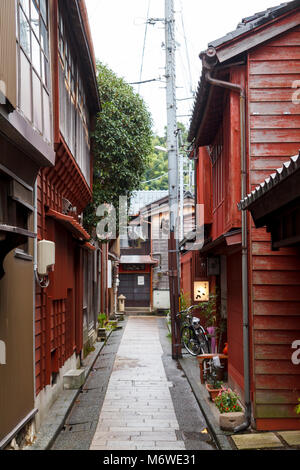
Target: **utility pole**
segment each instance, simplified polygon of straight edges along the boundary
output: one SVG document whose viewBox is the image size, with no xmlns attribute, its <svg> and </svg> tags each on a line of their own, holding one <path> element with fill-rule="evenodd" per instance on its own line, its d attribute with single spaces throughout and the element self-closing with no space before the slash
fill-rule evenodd
<svg viewBox="0 0 300 470">
<path fill-rule="evenodd" d="M 177 127 L 176 98 L 175 52 L 175 29 L 174 6 L 174 0 L 165 0 L 165 31 L 166 53 L 166 89 L 167 111 L 167 140 L 169 175 L 169 225 L 170 231 L 168 243 L 169 259 L 169 277 L 171 320 L 172 344 L 172 356 L 175 360 L 181 357 L 181 344 L 179 319 L 176 317 L 179 310 L 179 265 L 178 236 L 178 154 Z"/>
</svg>

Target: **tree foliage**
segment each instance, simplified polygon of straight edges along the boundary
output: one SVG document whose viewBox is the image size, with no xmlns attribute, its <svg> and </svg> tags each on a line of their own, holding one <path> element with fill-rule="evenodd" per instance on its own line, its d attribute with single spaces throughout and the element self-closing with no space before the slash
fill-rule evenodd
<svg viewBox="0 0 300 470">
<path fill-rule="evenodd" d="M 157 135 L 153 136 L 152 141 L 152 149 L 147 167 L 144 174 L 143 179 L 143 184 L 141 185 L 141 189 L 146 190 L 168 190 L 168 156 L 166 152 L 157 149 L 156 147 L 167 148 L 167 137 L 165 131 L 165 135 L 161 137 Z M 182 123 L 178 122 L 177 127 L 181 132 L 179 140 L 180 142 L 180 151 L 184 151 L 187 146 L 187 130 Z M 187 180 L 185 177 L 185 183 Z"/>
<path fill-rule="evenodd" d="M 97 66 L 98 76 L 98 84 L 101 106 L 101 110 L 97 117 L 93 139 L 94 169 L 93 200 L 85 212 L 85 227 L 94 227 L 97 222 L 95 214 L 97 208 L 101 203 L 113 204 L 117 210 L 120 195 L 130 197 L 132 191 L 138 189 L 151 151 L 152 125 L 151 117 L 142 98 L 134 92 L 133 88 L 106 66 L 99 62 Z"/>
</svg>

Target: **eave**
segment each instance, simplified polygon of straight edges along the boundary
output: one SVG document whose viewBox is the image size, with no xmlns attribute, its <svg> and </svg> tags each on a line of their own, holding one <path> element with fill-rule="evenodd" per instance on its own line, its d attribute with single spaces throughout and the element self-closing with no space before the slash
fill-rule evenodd
<svg viewBox="0 0 300 470">
<path fill-rule="evenodd" d="M 78 56 L 83 74 L 84 81 L 86 85 L 88 101 L 88 105 L 90 112 L 94 115 L 100 111 L 100 99 L 97 82 L 96 71 L 96 66 L 93 47 L 84 0 L 63 0 L 62 4 L 64 13 L 68 19 L 68 23 L 72 25 L 71 33 L 75 51 L 79 51 Z"/>
<path fill-rule="evenodd" d="M 209 43 L 208 49 L 200 54 L 202 62 L 202 74 L 198 86 L 188 137 L 188 141 L 193 143 L 194 146 L 204 146 L 210 144 L 220 123 L 219 108 L 221 101 L 219 93 L 224 95 L 224 90 L 218 92 L 215 87 L 211 86 L 206 79 L 206 75 L 208 70 L 214 78 L 220 78 L 219 74 L 223 68 L 228 68 L 235 65 L 239 62 L 247 60 L 246 54 L 250 50 L 284 33 L 300 24 L 300 0 L 296 0 L 279 7 L 274 11 L 260 19 L 248 23 L 244 26 L 239 28 L 220 39 Z"/>
</svg>

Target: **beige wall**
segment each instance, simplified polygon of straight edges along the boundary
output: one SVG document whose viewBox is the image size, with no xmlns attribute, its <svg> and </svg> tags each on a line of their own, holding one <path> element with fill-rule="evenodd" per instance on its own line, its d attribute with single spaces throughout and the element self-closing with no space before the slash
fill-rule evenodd
<svg viewBox="0 0 300 470">
<path fill-rule="evenodd" d="M 16 106 L 16 34 L 15 11 L 15 0 L 1 0 L 0 3 L 0 78 L 0 90 L 15 109 Z"/>
<path fill-rule="evenodd" d="M 6 365 L 0 365 L 0 442 L 34 409 L 34 383 L 33 360 L 33 262 L 15 258 L 13 250 L 5 259 L 4 264 L 5 275 L 0 282 L 0 340 L 5 342 L 6 348 Z M 30 240 L 30 253 L 33 254 L 33 242 Z"/>
</svg>

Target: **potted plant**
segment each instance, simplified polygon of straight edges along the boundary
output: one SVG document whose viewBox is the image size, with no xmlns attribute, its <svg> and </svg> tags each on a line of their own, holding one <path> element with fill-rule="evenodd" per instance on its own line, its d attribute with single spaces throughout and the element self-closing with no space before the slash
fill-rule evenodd
<svg viewBox="0 0 300 470">
<path fill-rule="evenodd" d="M 219 380 L 218 375 L 218 371 L 216 367 L 213 367 L 211 372 L 206 381 L 206 388 L 209 394 L 211 401 L 215 401 L 214 400 L 223 388 L 223 382 Z"/>
<path fill-rule="evenodd" d="M 242 408 L 239 403 L 240 397 L 233 391 L 228 388 L 221 390 L 214 400 L 214 402 L 219 412 L 219 424 L 221 429 L 223 430 L 232 432 L 239 426 L 245 422 L 245 417 L 244 412 Z"/>
<path fill-rule="evenodd" d="M 107 319 L 106 314 L 102 313 L 101 312 L 98 316 L 98 339 L 101 341 L 105 341 L 106 339 L 106 330 L 105 326 L 107 322 Z"/>
<path fill-rule="evenodd" d="M 227 389 L 223 388 L 223 389 L 219 391 L 219 392 L 214 400 L 214 402 L 221 414 L 224 413 L 242 412 L 242 409 L 238 402 L 239 398 L 239 396 L 234 392 L 228 388 Z"/>
</svg>

